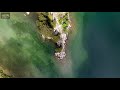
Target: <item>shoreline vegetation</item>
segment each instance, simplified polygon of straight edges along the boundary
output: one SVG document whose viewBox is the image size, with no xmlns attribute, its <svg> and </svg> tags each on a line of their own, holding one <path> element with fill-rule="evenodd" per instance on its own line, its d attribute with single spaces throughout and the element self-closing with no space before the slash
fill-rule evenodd
<svg viewBox="0 0 120 90">
<path fill-rule="evenodd" d="M 39 29 L 40 36 L 44 39 L 42 40 L 48 40 L 52 41 L 55 45 L 56 49 L 55 50 L 55 56 L 60 60 L 64 59 L 66 56 L 66 50 L 65 52 L 66 46 L 66 41 L 68 38 L 68 36 L 71 26 L 70 22 L 71 23 L 69 12 L 36 12 L 36 13 L 38 16 L 38 21 L 37 19 L 36 24 Z M 25 16 L 30 14 L 30 12 L 26 12 Z"/>
</svg>

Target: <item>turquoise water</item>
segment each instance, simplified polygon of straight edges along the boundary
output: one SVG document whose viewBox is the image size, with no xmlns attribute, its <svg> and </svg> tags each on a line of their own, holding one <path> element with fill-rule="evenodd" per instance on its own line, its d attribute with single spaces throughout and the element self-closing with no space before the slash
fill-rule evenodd
<svg viewBox="0 0 120 90">
<path fill-rule="evenodd" d="M 120 50 L 120 13 L 118 12 L 87 12 L 82 16 L 81 17 L 82 13 L 76 13 L 77 29 L 77 34 L 72 43 L 71 48 L 72 46 L 71 50 L 72 60 L 74 64 L 74 70 L 76 74 L 77 77 L 120 77 L 120 54 L 119 56 Z"/>
</svg>

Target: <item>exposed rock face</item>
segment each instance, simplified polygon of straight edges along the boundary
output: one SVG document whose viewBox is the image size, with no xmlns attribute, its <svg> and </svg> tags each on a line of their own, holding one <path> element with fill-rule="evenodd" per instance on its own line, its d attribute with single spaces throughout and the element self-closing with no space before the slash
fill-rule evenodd
<svg viewBox="0 0 120 90">
<path fill-rule="evenodd" d="M 63 59 L 66 55 L 66 53 L 64 52 L 63 52 L 54 53 L 56 54 L 54 55 L 58 57 L 58 59 Z"/>
<path fill-rule="evenodd" d="M 56 52 L 55 55 L 56 57 L 57 55 L 58 59 L 62 59 L 66 56 L 65 49 L 66 42 L 68 33 L 66 33 L 64 32 L 64 28 L 63 28 L 61 23 L 59 22 L 59 18 L 61 18 L 65 15 L 69 15 L 68 16 L 67 20 L 70 21 L 69 14 L 68 12 L 51 12 L 52 16 L 53 14 L 53 19 L 55 19 L 57 23 L 56 22 L 56 27 L 54 28 L 55 32 L 54 34 L 57 35 L 59 31 L 60 35 L 60 39 L 57 43 L 57 44 L 59 47 L 63 47 L 62 48 L 61 52 Z M 67 31 L 71 26 L 70 25 L 70 22 L 67 27 Z M 56 33 L 56 31 L 57 31 L 57 32 Z"/>
<path fill-rule="evenodd" d="M 56 36 L 60 33 L 56 30 L 54 30 L 53 34 Z"/>
<path fill-rule="evenodd" d="M 58 48 L 59 47 L 62 47 L 62 41 L 60 39 L 57 43 Z"/>
</svg>

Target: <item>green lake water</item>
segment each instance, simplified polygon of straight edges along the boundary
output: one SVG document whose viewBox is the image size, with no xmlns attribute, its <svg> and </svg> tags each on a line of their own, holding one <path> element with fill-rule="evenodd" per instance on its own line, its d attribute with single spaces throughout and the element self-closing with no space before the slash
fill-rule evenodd
<svg viewBox="0 0 120 90">
<path fill-rule="evenodd" d="M 38 38 L 38 34 L 36 33 L 37 29 L 34 18 L 29 17 L 25 17 L 23 12 L 16 12 L 15 13 L 11 13 L 10 19 L 0 19 L 0 64 L 9 71 L 10 71 L 10 73 L 16 77 L 59 77 L 57 69 L 54 63 L 53 54 L 54 56 L 54 46 L 49 43 L 49 44 L 44 42 Z"/>
</svg>

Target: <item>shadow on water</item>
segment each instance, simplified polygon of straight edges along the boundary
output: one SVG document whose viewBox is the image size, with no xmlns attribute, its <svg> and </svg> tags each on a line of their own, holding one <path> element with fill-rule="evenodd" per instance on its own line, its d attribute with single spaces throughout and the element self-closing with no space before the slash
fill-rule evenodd
<svg viewBox="0 0 120 90">
<path fill-rule="evenodd" d="M 86 13 L 83 19 L 84 19 L 83 36 L 83 40 L 84 46 L 88 53 L 88 58 L 84 63 L 82 68 L 79 68 L 79 77 L 120 77 L 120 54 L 119 56 L 120 50 L 120 40 L 119 42 L 120 36 L 120 13 L 106 13 L 101 12 L 97 13 Z"/>
</svg>

